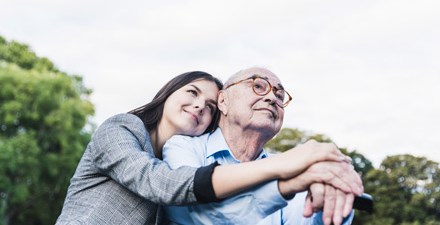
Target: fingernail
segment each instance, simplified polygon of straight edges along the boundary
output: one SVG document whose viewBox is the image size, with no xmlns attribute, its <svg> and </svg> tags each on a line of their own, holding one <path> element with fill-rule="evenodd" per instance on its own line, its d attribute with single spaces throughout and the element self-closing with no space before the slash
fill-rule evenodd
<svg viewBox="0 0 440 225">
<path fill-rule="evenodd" d="M 327 217 L 326 217 L 324 221 L 324 222 L 326 225 L 330 225 L 331 221 L 331 218 Z"/>
<path fill-rule="evenodd" d="M 334 225 L 340 225 L 342 220 L 342 218 L 340 217 L 336 217 L 334 221 Z"/>
<path fill-rule="evenodd" d="M 351 210 L 350 211 L 347 207 L 345 210 L 344 208 L 343 216 L 344 218 L 348 216 L 350 214 Z"/>
</svg>

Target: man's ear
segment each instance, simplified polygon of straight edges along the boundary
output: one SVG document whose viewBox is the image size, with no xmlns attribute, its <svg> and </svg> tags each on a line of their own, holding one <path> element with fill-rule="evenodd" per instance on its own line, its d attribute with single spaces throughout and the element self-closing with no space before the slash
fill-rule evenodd
<svg viewBox="0 0 440 225">
<path fill-rule="evenodd" d="M 227 111 L 228 97 L 226 92 L 222 91 L 220 91 L 218 97 L 218 101 L 217 106 L 218 104 L 218 108 L 222 114 L 226 116 L 227 115 Z"/>
</svg>

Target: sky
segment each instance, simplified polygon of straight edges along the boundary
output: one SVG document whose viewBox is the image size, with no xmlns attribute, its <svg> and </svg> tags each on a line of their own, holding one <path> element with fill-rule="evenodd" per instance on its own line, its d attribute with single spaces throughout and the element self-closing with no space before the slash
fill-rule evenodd
<svg viewBox="0 0 440 225">
<path fill-rule="evenodd" d="M 128 111 L 150 101 L 161 86 L 173 77 L 184 72 L 198 70 L 209 72 L 224 81 L 235 72 L 253 66 L 265 67 L 278 75 L 284 86 L 293 96 L 293 101 L 286 109 L 283 127 L 323 134 L 329 137 L 339 146 L 362 153 L 377 166 L 389 155 L 410 154 L 440 162 L 440 116 L 440 0 L 371 0 L 367 1 L 339 0 L 330 1 L 320 0 L 226 0 L 218 1 L 196 0 L 129 0 L 125 1 L 83 0 L 0 0 L 0 35 L 7 39 L 25 43 L 40 56 L 48 57 L 60 70 L 83 77 L 85 85 L 93 90 L 91 99 L 96 111 L 92 120 L 98 125 L 112 115 Z"/>
</svg>

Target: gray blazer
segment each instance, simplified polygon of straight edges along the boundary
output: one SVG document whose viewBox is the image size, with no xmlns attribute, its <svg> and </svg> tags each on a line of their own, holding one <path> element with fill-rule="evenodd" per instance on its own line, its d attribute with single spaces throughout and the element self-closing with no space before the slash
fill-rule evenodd
<svg viewBox="0 0 440 225">
<path fill-rule="evenodd" d="M 163 217 L 159 205 L 177 205 L 195 203 L 196 199 L 194 192 L 194 179 L 196 168 L 184 167 L 172 171 L 168 165 L 155 157 L 153 152 L 148 133 L 143 123 L 137 116 L 129 114 L 119 114 L 108 119 L 98 128 L 87 147 L 71 180 L 61 214 L 56 223 L 57 225 L 68 224 L 97 224 L 102 225 L 109 224 L 126 225 L 145 224 L 163 224 Z"/>
</svg>

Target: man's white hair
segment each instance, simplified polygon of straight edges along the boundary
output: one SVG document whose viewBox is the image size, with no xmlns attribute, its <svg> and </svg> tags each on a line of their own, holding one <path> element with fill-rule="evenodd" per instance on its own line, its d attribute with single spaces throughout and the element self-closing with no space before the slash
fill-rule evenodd
<svg viewBox="0 0 440 225">
<path fill-rule="evenodd" d="M 244 79 L 244 75 L 250 75 L 248 74 L 258 73 L 257 71 L 265 70 L 270 72 L 267 68 L 255 66 L 249 68 L 241 70 L 237 72 L 231 76 L 230 75 L 229 79 L 225 82 L 224 87 L 226 87 L 231 84 L 238 81 L 238 80 L 243 79 Z"/>
</svg>

